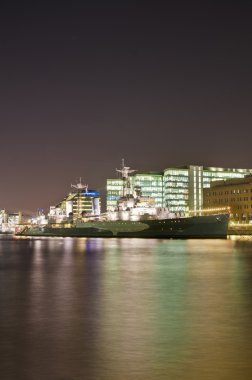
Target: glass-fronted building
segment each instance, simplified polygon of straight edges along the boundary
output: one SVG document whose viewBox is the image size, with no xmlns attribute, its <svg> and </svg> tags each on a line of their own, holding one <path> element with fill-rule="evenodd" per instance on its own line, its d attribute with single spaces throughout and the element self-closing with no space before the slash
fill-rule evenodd
<svg viewBox="0 0 252 380">
<path fill-rule="evenodd" d="M 146 197 L 151 197 L 155 199 L 155 203 L 156 207 L 163 207 L 163 173 L 150 172 L 148 173 L 138 173 L 133 176 L 133 187 L 139 187 L 141 188 L 142 196 Z"/>
<path fill-rule="evenodd" d="M 227 168 L 207 167 L 192 165 L 188 166 L 171 168 L 164 169 L 164 192 L 163 196 L 164 200 L 164 205 L 174 212 L 183 212 L 201 210 L 203 206 L 203 188 L 209 188 L 212 181 L 234 178 L 244 178 L 244 176 L 252 173 L 252 169 L 241 169 Z"/>
<path fill-rule="evenodd" d="M 117 201 L 122 194 L 123 192 L 123 180 L 119 178 L 115 179 L 107 179 L 107 184 L 106 189 L 107 193 L 106 202 L 106 207 L 107 211 L 111 211 L 115 209 L 117 205 Z"/>
<path fill-rule="evenodd" d="M 183 211 L 187 211 L 188 207 L 189 191 L 189 179 L 188 170 L 185 166 L 180 168 L 169 168 L 164 171 L 163 186 L 163 190 L 164 206 L 169 208 L 172 212 Z"/>
<path fill-rule="evenodd" d="M 129 177 L 133 189 L 136 187 L 141 188 L 142 197 L 143 196 L 153 197 L 155 200 L 156 207 L 163 207 L 163 172 L 149 172 L 147 173 L 138 173 Z M 107 211 L 114 210 L 117 205 L 117 201 L 123 193 L 123 180 L 119 178 L 117 179 L 107 179 Z"/>
</svg>

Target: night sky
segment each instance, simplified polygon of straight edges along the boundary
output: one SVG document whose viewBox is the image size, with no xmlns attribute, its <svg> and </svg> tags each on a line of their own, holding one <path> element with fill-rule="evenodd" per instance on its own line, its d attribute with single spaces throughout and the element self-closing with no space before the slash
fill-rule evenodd
<svg viewBox="0 0 252 380">
<path fill-rule="evenodd" d="M 24 2 L 0 2 L 0 96 L 1 164 L 0 207 L 12 211 L 34 212 L 39 208 L 47 209 L 61 200 L 71 190 L 69 186 L 81 176 L 88 186 L 104 193 L 107 178 L 116 178 L 115 170 L 124 158 L 127 165 L 142 171 L 158 171 L 168 167 L 186 164 L 244 168 L 252 168 L 251 144 L 252 140 L 252 110 L 251 106 L 252 82 L 252 5 L 251 1 L 136 1 L 81 1 L 35 1 L 29 4 Z"/>
</svg>

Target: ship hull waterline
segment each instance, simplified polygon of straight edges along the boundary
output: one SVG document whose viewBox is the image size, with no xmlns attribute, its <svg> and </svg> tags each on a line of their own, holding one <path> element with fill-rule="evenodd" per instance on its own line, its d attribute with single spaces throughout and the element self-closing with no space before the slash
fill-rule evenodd
<svg viewBox="0 0 252 380">
<path fill-rule="evenodd" d="M 164 239 L 175 238 L 183 239 L 196 238 L 220 238 L 224 239 L 227 238 L 227 232 L 229 217 L 228 213 L 219 215 L 197 216 L 194 217 L 158 220 L 128 221 L 108 221 L 80 222 L 72 227 L 56 227 L 30 228 L 15 235 L 20 236 L 37 236 L 60 237 L 102 237 L 135 238 L 160 238 Z"/>
</svg>

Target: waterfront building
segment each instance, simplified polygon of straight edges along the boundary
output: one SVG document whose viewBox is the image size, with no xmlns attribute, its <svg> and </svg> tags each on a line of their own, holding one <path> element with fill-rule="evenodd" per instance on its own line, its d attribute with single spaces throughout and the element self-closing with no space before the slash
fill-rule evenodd
<svg viewBox="0 0 252 380">
<path fill-rule="evenodd" d="M 106 190 L 107 194 L 106 201 L 106 207 L 107 211 L 111 211 L 115 209 L 116 208 L 118 199 L 122 196 L 123 192 L 123 181 L 121 178 L 118 178 L 114 179 L 107 179 L 107 183 Z M 130 178 L 131 181 L 132 179 L 132 177 L 128 177 Z"/>
<path fill-rule="evenodd" d="M 11 212 L 13 213 L 8 212 L 5 210 L 0 210 L 0 233 L 12 233 L 14 232 L 16 227 L 22 222 L 22 213 L 20 212 Z"/>
<path fill-rule="evenodd" d="M 171 212 L 181 212 L 186 213 L 190 211 L 195 212 L 202 209 L 203 205 L 203 188 L 209 188 L 212 181 L 223 180 L 233 178 L 243 178 L 247 175 L 252 174 L 252 169 L 221 168 L 217 167 L 207 167 L 196 165 L 183 166 L 168 168 L 161 172 L 134 173 L 130 178 L 132 188 L 141 186 L 142 196 L 150 196 L 154 197 L 157 207 L 168 207 Z M 122 196 L 123 182 L 121 178 L 107 180 L 107 211 L 115 209 L 119 197 Z"/>
<path fill-rule="evenodd" d="M 184 212 L 188 211 L 189 207 L 189 171 L 187 167 L 180 167 L 176 168 L 169 168 L 164 170 L 163 187 L 163 195 L 165 206 L 169 208 L 170 211 L 175 212 Z"/>
<path fill-rule="evenodd" d="M 71 193 L 70 200 L 68 196 L 66 203 L 66 212 L 68 207 L 69 212 L 68 215 L 71 211 L 71 204 L 72 206 L 72 213 L 74 218 L 76 217 L 84 216 L 85 214 L 94 215 L 100 215 L 101 203 L 100 196 L 99 192 L 98 192 L 94 190 L 89 190 L 79 193 L 75 193 L 73 197 Z M 71 202 L 70 204 L 68 203 Z"/>
<path fill-rule="evenodd" d="M 219 168 L 215 167 L 208 167 L 192 165 L 184 166 L 164 169 L 164 192 L 163 196 L 164 200 L 164 205 L 174 212 L 182 211 L 184 212 L 201 210 L 203 206 L 203 188 L 209 188 L 213 181 L 235 178 L 242 178 L 246 175 L 252 174 L 252 169 Z"/>
<path fill-rule="evenodd" d="M 243 178 L 235 179 L 230 179 L 219 181 L 212 182 L 209 188 L 204 189 L 204 208 L 213 208 L 230 207 L 230 218 L 234 221 L 240 223 L 252 223 L 252 174 Z"/>
</svg>

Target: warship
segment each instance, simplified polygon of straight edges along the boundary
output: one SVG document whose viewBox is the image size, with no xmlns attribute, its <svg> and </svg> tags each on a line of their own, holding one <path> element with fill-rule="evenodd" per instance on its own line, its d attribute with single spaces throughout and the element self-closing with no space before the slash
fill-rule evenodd
<svg viewBox="0 0 252 380">
<path fill-rule="evenodd" d="M 178 238 L 182 239 L 195 238 L 226 238 L 229 219 L 229 212 L 206 214 L 202 213 L 189 216 L 182 213 L 171 213 L 167 207 L 156 207 L 154 198 L 148 196 L 142 196 L 140 187 L 132 188 L 130 177 L 130 173 L 135 172 L 130 167 L 124 166 L 124 160 L 121 169 L 115 169 L 121 174 L 122 182 L 122 193 L 117 202 L 116 208 L 105 213 L 98 213 L 94 212 L 89 214 L 81 214 L 76 218 L 60 223 L 49 223 L 44 226 L 32 226 L 24 228 L 23 231 L 16 233 L 16 235 L 23 236 L 80 237 L 97 237 L 140 238 Z M 83 189 L 80 183 L 77 187 L 80 193 Z"/>
</svg>

